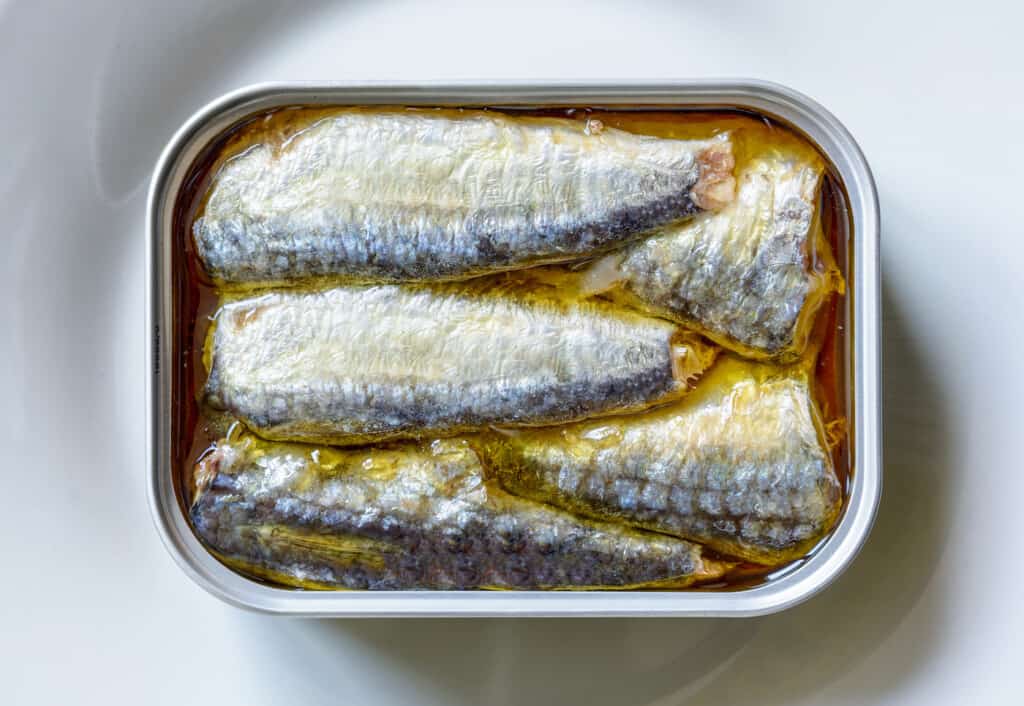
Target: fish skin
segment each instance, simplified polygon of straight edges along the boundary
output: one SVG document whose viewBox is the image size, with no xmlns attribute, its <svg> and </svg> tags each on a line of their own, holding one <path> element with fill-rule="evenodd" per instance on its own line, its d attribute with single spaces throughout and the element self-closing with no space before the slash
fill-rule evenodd
<svg viewBox="0 0 1024 706">
<path fill-rule="evenodd" d="M 841 508 L 842 493 L 823 434 L 806 372 L 800 367 L 785 369 L 725 357 L 706 375 L 696 390 L 678 403 L 648 413 L 491 437 L 478 448 L 492 475 L 510 492 L 591 517 L 623 523 L 688 539 L 728 555 L 771 566 L 803 556 L 832 528 Z"/>
<path fill-rule="evenodd" d="M 245 435 L 220 441 L 214 451 L 197 465 L 198 490 L 190 514 L 196 533 L 225 563 L 247 574 L 298 588 L 394 590 L 398 589 L 549 588 L 597 588 L 680 587 L 721 576 L 730 564 L 704 559 L 700 548 L 686 541 L 576 517 L 562 511 L 510 495 L 486 478 L 478 458 L 462 439 L 435 440 L 432 444 L 349 450 L 267 442 Z"/>
<path fill-rule="evenodd" d="M 292 137 L 279 151 L 259 144 L 228 160 L 216 174 L 203 211 L 192 227 L 197 252 L 209 275 L 223 283 L 282 283 L 298 279 L 340 277 L 356 281 L 415 281 L 455 279 L 534 264 L 575 259 L 615 247 L 649 229 L 723 205 L 733 198 L 733 152 L 727 135 L 692 141 L 657 138 L 611 129 L 593 130 L 579 120 L 516 118 L 490 112 L 443 113 L 346 111 L 319 121 Z"/>
<path fill-rule="evenodd" d="M 843 284 L 828 247 L 813 221 L 816 198 L 824 167 L 818 156 L 783 148 L 763 151 L 739 172 L 737 198 L 718 213 L 702 214 L 688 223 L 672 225 L 594 265 L 587 277 L 600 285 L 584 285 L 592 290 L 618 283 L 642 309 L 697 329 L 720 344 L 749 357 L 790 362 L 797 360 L 805 350 L 815 314 L 830 291 L 842 291 Z"/>
<path fill-rule="evenodd" d="M 209 376 L 205 396 L 212 407 L 228 410 L 265 438 L 350 445 L 394 438 L 450 435 L 488 425 L 533 425 L 567 421 L 642 408 L 681 396 L 713 359 L 717 350 L 668 322 L 619 309 L 607 303 L 570 301 L 537 290 L 521 292 L 490 284 L 468 283 L 453 286 L 363 285 L 304 292 L 290 289 L 224 303 L 207 338 Z"/>
</svg>

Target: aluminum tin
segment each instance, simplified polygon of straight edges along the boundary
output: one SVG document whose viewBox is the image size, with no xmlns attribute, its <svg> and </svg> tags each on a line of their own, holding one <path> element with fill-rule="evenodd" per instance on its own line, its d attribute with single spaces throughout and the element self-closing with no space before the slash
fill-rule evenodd
<svg viewBox="0 0 1024 706">
<path fill-rule="evenodd" d="M 148 495 L 154 521 L 165 546 L 184 571 L 202 587 L 230 604 L 263 612 L 307 616 L 755 616 L 776 612 L 803 602 L 826 587 L 851 563 L 871 529 L 881 492 L 881 465 L 879 212 L 875 185 L 865 158 L 848 131 L 829 112 L 804 95 L 777 84 L 754 80 L 682 80 L 662 82 L 584 83 L 409 83 L 261 84 L 234 91 L 201 108 L 175 133 L 156 164 L 148 197 L 147 244 L 147 336 L 149 340 L 148 429 Z M 274 588 L 237 575 L 213 558 L 195 537 L 177 502 L 172 482 L 171 446 L 171 340 L 160 332 L 172 332 L 171 285 L 172 213 L 177 192 L 191 163 L 210 140 L 246 115 L 275 107 L 297 104 L 352 105 L 512 105 L 524 107 L 558 104 L 587 106 L 638 105 L 665 108 L 740 108 L 773 117 L 802 131 L 831 159 L 846 189 L 852 226 L 851 271 L 846 274 L 852 285 L 852 336 L 847 353 L 847 382 L 852 385 L 854 473 L 847 506 L 837 528 L 810 559 L 783 576 L 753 588 L 735 591 L 643 592 L 474 591 L 306 592 Z"/>
</svg>

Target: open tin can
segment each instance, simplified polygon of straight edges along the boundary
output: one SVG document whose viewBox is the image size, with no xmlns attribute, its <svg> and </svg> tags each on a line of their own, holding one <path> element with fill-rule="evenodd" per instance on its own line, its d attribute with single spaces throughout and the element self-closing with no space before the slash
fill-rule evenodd
<svg viewBox="0 0 1024 706">
<path fill-rule="evenodd" d="M 802 602 L 827 586 L 851 563 L 870 531 L 881 493 L 879 222 L 877 195 L 868 165 L 850 134 L 831 114 L 803 95 L 773 83 L 748 80 L 602 83 L 393 84 L 383 83 L 305 84 L 262 84 L 235 91 L 198 110 L 174 135 L 156 165 L 148 198 L 147 241 L 147 334 L 149 338 L 148 431 L 149 500 L 155 523 L 171 555 L 195 582 L 229 603 L 264 612 L 308 616 L 753 616 L 776 612 Z M 833 532 L 813 553 L 762 584 L 730 590 L 645 591 L 295 591 L 252 581 L 224 566 L 198 541 L 187 519 L 174 477 L 176 345 L 174 257 L 176 204 L 197 162 L 213 142 L 252 115 L 288 106 L 373 106 L 491 107 L 505 109 L 562 108 L 677 111 L 738 111 L 763 117 L 794 130 L 815 146 L 829 162 L 829 174 L 842 190 L 848 238 L 844 272 L 849 288 L 838 317 L 847 330 L 843 355 L 851 469 L 844 512 Z"/>
</svg>

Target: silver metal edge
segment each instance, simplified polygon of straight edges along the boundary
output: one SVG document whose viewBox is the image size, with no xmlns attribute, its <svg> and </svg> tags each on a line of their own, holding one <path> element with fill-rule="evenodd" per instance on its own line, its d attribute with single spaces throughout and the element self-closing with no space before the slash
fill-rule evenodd
<svg viewBox="0 0 1024 706">
<path fill-rule="evenodd" d="M 230 604 L 260 612 L 319 617 L 452 616 L 689 616 L 694 617 L 766 615 L 794 606 L 823 590 L 847 568 L 869 535 L 881 494 L 881 461 L 879 208 L 874 181 L 866 161 L 852 136 L 834 116 L 810 98 L 779 84 L 758 80 L 707 79 L 650 82 L 430 83 L 411 84 L 378 82 L 257 84 L 227 94 L 198 110 L 172 137 L 156 164 L 148 195 L 147 242 L 147 328 L 150 382 L 147 386 L 148 500 L 157 531 L 174 560 L 198 585 Z M 736 592 L 450 592 L 446 591 L 356 592 L 299 592 L 277 589 L 245 579 L 217 562 L 194 537 L 174 497 L 169 466 L 170 340 L 159 332 L 170 331 L 170 311 L 169 232 L 173 197 L 188 166 L 205 141 L 239 118 L 262 109 L 296 103 L 373 104 L 517 104 L 576 103 L 584 105 L 627 103 L 737 107 L 773 115 L 804 131 L 830 157 L 847 189 L 853 223 L 853 312 L 854 456 L 856 467 L 849 503 L 839 525 L 818 553 L 793 572 L 763 586 Z"/>
</svg>

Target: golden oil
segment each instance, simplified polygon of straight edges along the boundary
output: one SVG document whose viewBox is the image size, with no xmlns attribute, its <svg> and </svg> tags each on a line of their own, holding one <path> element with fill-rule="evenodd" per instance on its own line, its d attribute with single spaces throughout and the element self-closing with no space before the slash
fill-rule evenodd
<svg viewBox="0 0 1024 706">
<path fill-rule="evenodd" d="M 847 364 L 852 333 L 852 237 L 847 194 L 831 163 L 804 135 L 768 117 L 741 110 L 694 110 L 650 109 L 642 106 L 566 107 L 523 109 L 506 107 L 466 106 L 527 117 L 556 117 L 582 121 L 588 130 L 609 127 L 663 138 L 704 139 L 730 131 L 738 171 L 752 155 L 767 147 L 784 145 L 788 150 L 816 152 L 826 165 L 817 211 L 822 234 L 846 283 L 844 291 L 833 292 L 819 311 L 812 330 L 809 348 L 819 351 L 815 365 L 815 392 L 826 428 L 839 431 L 833 447 L 835 468 L 844 492 L 845 507 L 855 460 L 852 455 L 852 374 Z M 219 300 L 218 289 L 202 269 L 193 244 L 192 229 L 195 219 L 202 214 L 211 181 L 225 161 L 256 144 L 265 144 L 277 151 L 299 132 L 340 110 L 426 110 L 455 115 L 457 109 L 401 106 L 365 108 L 291 106 L 249 115 L 210 143 L 191 166 L 176 199 L 174 212 L 172 262 L 174 339 L 172 345 L 172 418 L 174 485 L 182 510 L 187 512 L 193 497 L 193 467 L 217 439 L 225 435 L 233 420 L 204 406 L 200 402 L 206 373 L 202 348 Z M 722 580 L 695 590 L 742 590 L 771 580 L 806 560 L 806 556 L 784 567 L 767 567 L 741 562 Z M 559 279 L 558 270 L 569 271 L 573 265 L 546 266 L 544 276 L 535 278 L 537 287 L 548 287 Z M 520 279 L 516 274 L 493 275 Z M 522 278 L 529 287 L 530 275 Z"/>
</svg>

